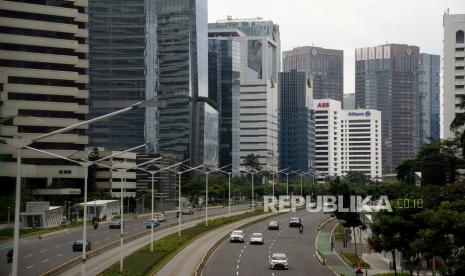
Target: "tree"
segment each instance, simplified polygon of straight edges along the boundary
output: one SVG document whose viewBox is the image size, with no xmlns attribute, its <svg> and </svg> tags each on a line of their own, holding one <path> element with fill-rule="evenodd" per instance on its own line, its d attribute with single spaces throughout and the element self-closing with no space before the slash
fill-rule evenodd
<svg viewBox="0 0 465 276">
<path fill-rule="evenodd" d="M 244 159 L 243 163 L 241 164 L 247 168 L 247 170 L 257 170 L 257 171 L 261 170 L 260 164 L 259 161 L 259 156 L 252 154 L 248 154 Z"/>
<path fill-rule="evenodd" d="M 343 178 L 343 180 L 353 185 L 358 186 L 367 185 L 371 183 L 372 181 L 365 173 L 357 171 L 349 171 Z"/>
<path fill-rule="evenodd" d="M 88 193 L 91 194 L 97 191 L 97 187 L 96 182 L 97 176 L 98 166 L 94 164 L 92 164 L 88 169 Z M 91 161 L 95 161 L 101 158 L 100 157 L 100 156 L 98 148 L 94 147 L 91 151 L 88 156 L 88 160 Z"/>
</svg>

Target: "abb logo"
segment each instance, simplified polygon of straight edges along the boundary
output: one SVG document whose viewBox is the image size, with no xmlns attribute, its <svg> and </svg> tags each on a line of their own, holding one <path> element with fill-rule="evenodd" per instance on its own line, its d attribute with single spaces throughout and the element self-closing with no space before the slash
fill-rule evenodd
<svg viewBox="0 0 465 276">
<path fill-rule="evenodd" d="M 318 108 L 329 108 L 330 104 L 329 106 L 329 102 L 321 102 L 319 103 L 318 104 Z"/>
</svg>

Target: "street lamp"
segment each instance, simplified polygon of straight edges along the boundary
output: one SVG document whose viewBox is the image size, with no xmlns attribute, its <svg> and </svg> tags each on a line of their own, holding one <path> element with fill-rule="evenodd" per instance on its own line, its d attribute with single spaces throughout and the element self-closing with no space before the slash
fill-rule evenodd
<svg viewBox="0 0 465 276">
<path fill-rule="evenodd" d="M 151 194 L 152 198 L 151 199 L 151 217 L 152 221 L 151 226 L 151 252 L 153 252 L 153 233 L 154 235 L 153 228 L 154 208 L 154 184 L 155 174 L 163 171 L 168 170 L 173 167 L 180 165 L 189 160 L 184 160 L 184 161 L 174 164 L 156 171 L 150 171 L 145 169 L 139 168 L 141 167 L 137 168 L 137 169 L 145 172 L 151 174 L 151 190 L 152 188 Z"/>
<path fill-rule="evenodd" d="M 254 204 L 255 200 L 254 187 L 254 175 L 263 171 L 266 171 L 266 169 L 256 170 L 252 168 L 252 169 L 248 171 L 243 169 L 239 169 L 239 171 L 247 172 L 251 174 L 252 176 L 252 184 L 251 182 L 252 190 L 252 200 L 251 198 L 252 204 L 252 210 L 255 211 L 255 206 Z"/>
<path fill-rule="evenodd" d="M 178 209 L 179 207 L 178 223 L 178 236 L 182 235 L 181 234 L 181 218 L 182 214 L 181 197 L 181 178 L 183 173 L 186 173 L 191 171 L 202 167 L 204 165 L 201 165 L 194 168 L 192 168 L 182 171 L 176 171 L 171 169 L 167 169 L 169 170 L 177 174 L 178 174 L 179 187 L 178 192 L 178 199 L 179 203 Z M 189 161 L 187 160 L 186 160 L 182 162 Z"/>
<path fill-rule="evenodd" d="M 303 183 L 302 185 L 303 180 L 303 176 L 306 175 L 311 175 L 314 173 L 310 172 L 296 172 L 300 177 L 300 196 L 303 196 Z"/>
<path fill-rule="evenodd" d="M 53 153 L 38 149 L 30 147 L 31 146 L 25 146 L 24 148 L 28 149 L 49 155 L 77 164 L 84 167 L 84 203 L 83 234 L 83 245 L 84 243 L 82 254 L 82 260 L 85 261 L 86 259 L 86 253 L 87 233 L 87 204 L 88 168 L 94 164 L 99 166 L 108 168 L 113 169 L 112 167 L 101 164 L 100 162 L 125 153 L 136 150 L 147 145 L 148 144 L 143 144 L 127 150 L 118 152 L 103 158 L 93 161 L 83 160 L 79 161 Z"/>
<path fill-rule="evenodd" d="M 290 169 L 289 166 L 288 168 L 277 171 L 270 170 L 272 174 L 272 190 L 273 200 L 274 202 L 275 192 L 275 174 L 278 174 L 285 171 Z"/>
<path fill-rule="evenodd" d="M 21 167 L 22 163 L 21 152 L 23 148 L 30 145 L 35 142 L 60 134 L 64 133 L 76 128 L 110 118 L 134 109 L 143 104 L 145 102 L 138 102 L 129 107 L 107 114 L 66 127 L 36 137 L 31 139 L 17 138 L 18 139 L 2 138 L 4 143 L 8 144 L 16 149 L 16 181 L 15 204 L 15 215 L 14 236 L 13 249 L 12 272 L 12 276 L 18 276 L 19 236 L 20 209 L 21 183 Z M 85 246 L 83 246 L 83 253 L 85 250 Z"/>
<path fill-rule="evenodd" d="M 241 171 L 239 170 L 234 171 L 232 168 L 230 172 L 225 171 L 220 169 L 219 169 L 216 171 L 222 172 L 228 174 L 228 216 L 232 215 L 231 214 L 231 174 L 237 172 Z"/>
</svg>

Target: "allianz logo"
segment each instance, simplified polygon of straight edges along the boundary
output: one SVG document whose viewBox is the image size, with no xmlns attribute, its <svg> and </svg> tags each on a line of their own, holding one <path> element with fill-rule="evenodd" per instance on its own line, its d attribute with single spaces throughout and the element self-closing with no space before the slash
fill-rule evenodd
<svg viewBox="0 0 465 276">
<path fill-rule="evenodd" d="M 364 112 L 349 112 L 348 115 L 351 116 L 364 116 L 368 117 L 371 116 L 371 112 L 370 111 L 366 111 Z"/>
</svg>

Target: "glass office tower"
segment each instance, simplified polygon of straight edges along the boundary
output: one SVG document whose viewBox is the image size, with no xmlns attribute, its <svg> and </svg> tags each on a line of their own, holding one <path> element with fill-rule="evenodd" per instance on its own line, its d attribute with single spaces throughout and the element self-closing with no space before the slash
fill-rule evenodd
<svg viewBox="0 0 465 276">
<path fill-rule="evenodd" d="M 222 167 L 232 163 L 232 168 L 238 168 L 240 165 L 240 157 L 239 153 L 240 145 L 240 67 L 240 42 L 233 37 L 225 37 L 217 36 L 209 38 L 209 98 L 216 103 L 219 114 L 219 166 Z"/>
<path fill-rule="evenodd" d="M 419 86 L 419 110 L 420 114 L 419 118 L 420 122 L 420 144 L 428 143 L 432 140 L 438 140 L 440 137 L 440 56 L 438 55 L 420 53 Z"/>
<path fill-rule="evenodd" d="M 165 104 L 159 108 L 158 121 L 158 132 L 159 152 L 174 154 L 178 160 L 190 159 L 192 165 L 202 164 L 207 158 L 201 156 L 198 152 L 201 143 L 205 143 L 200 127 L 202 114 L 198 114 L 201 108 L 197 106 L 199 97 L 208 97 L 208 33 L 207 0 L 157 0 L 157 37 L 159 72 L 159 84 L 158 97 Z"/>
<path fill-rule="evenodd" d="M 288 168 L 292 171 L 296 170 L 307 171 L 314 169 L 315 161 L 315 121 L 313 107 L 312 82 L 307 71 L 300 71 L 292 70 L 288 72 L 279 73 L 279 124 L 280 128 L 279 135 L 279 168 L 282 169 Z"/>
<path fill-rule="evenodd" d="M 360 108 L 375 109 L 381 111 L 382 125 L 382 155 L 383 175 L 394 173 L 396 167 L 400 162 L 413 156 L 417 153 L 419 146 L 419 70 L 420 57 L 419 47 L 415 46 L 399 44 L 388 44 L 379 46 L 356 49 L 356 106 Z"/>
<path fill-rule="evenodd" d="M 90 111 L 91 117 L 96 117 L 128 106 L 136 102 L 152 98 L 157 94 L 158 72 L 156 26 L 156 6 L 154 1 L 134 0 L 89 0 L 89 20 L 90 100 Z M 152 106 L 141 108 L 120 115 L 116 118 L 91 125 L 89 129 L 90 145 L 104 147 L 109 150 L 122 150 L 146 143 L 150 144 L 149 152 L 153 152 L 157 149 L 156 124 L 157 109 Z"/>
</svg>

